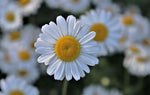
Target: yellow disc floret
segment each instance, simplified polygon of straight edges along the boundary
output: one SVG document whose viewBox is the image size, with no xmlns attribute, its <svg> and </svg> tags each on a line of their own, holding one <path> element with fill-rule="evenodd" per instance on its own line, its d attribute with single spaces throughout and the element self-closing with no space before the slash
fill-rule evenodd
<svg viewBox="0 0 150 95">
<path fill-rule="evenodd" d="M 81 0 L 72 0 L 72 2 L 79 2 Z"/>
<path fill-rule="evenodd" d="M 13 31 L 15 32 L 11 32 L 9 35 L 10 39 L 12 40 L 16 40 L 20 38 L 21 38 L 21 33 L 18 31 Z"/>
<path fill-rule="evenodd" d="M 129 48 L 132 52 L 137 53 L 139 53 L 140 50 L 135 46 L 130 46 Z"/>
<path fill-rule="evenodd" d="M 22 70 L 17 73 L 21 76 L 25 76 L 29 73 L 25 70 Z"/>
<path fill-rule="evenodd" d="M 129 16 L 125 16 L 123 19 L 123 24 L 126 24 L 124 25 L 129 26 L 133 24 L 134 22 L 133 18 Z"/>
<path fill-rule="evenodd" d="M 8 22 L 13 22 L 15 19 L 15 17 L 13 13 L 12 12 L 8 12 L 5 17 Z"/>
<path fill-rule="evenodd" d="M 90 29 L 90 31 L 95 31 L 96 33 L 96 35 L 94 39 L 96 41 L 103 41 L 107 38 L 108 34 L 108 30 L 106 26 L 105 25 L 100 23 L 95 23 L 97 24 L 92 25 Z"/>
<path fill-rule="evenodd" d="M 28 4 L 30 1 L 31 0 L 18 0 L 20 6 L 24 6 Z"/>
<path fill-rule="evenodd" d="M 70 36 L 67 36 L 60 38 L 57 42 L 55 46 L 55 50 L 56 54 L 58 57 L 59 58 L 64 61 L 67 62 L 73 61 L 74 60 L 79 56 L 80 52 L 80 45 L 78 41 L 74 38 Z"/>
<path fill-rule="evenodd" d="M 18 55 L 19 57 L 22 61 L 26 61 L 30 59 L 30 53 L 28 51 L 24 50 L 20 51 Z"/>
<path fill-rule="evenodd" d="M 7 95 L 24 95 L 24 93 L 18 90 L 16 90 L 11 92 Z"/>
<path fill-rule="evenodd" d="M 137 57 L 137 61 L 140 62 L 147 62 L 148 60 L 148 58 L 146 57 Z"/>
</svg>

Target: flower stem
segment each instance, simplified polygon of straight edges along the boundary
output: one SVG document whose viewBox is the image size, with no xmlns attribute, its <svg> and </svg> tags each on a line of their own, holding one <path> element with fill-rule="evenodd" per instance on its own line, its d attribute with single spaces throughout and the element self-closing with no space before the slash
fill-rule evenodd
<svg viewBox="0 0 150 95">
<path fill-rule="evenodd" d="M 65 79 L 63 83 L 62 94 L 63 95 L 67 95 L 67 93 L 68 81 Z"/>
</svg>

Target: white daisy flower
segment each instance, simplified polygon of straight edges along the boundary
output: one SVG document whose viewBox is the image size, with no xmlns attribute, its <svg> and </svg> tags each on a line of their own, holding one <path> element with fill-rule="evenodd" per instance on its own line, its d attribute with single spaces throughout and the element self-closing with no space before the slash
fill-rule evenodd
<svg viewBox="0 0 150 95">
<path fill-rule="evenodd" d="M 120 11 L 120 6 L 117 4 L 110 2 L 103 5 L 97 7 L 100 8 L 101 10 L 101 8 L 107 12 L 111 12 L 113 16 L 120 14 L 121 10 Z"/>
<path fill-rule="evenodd" d="M 13 71 L 15 66 L 13 62 L 13 59 L 11 57 L 12 52 L 11 51 L 3 50 L 3 48 L 0 52 L 0 62 L 1 60 L 0 64 L 0 68 L 2 72 L 7 74 Z"/>
<path fill-rule="evenodd" d="M 34 52 L 32 52 L 34 51 L 29 48 L 26 48 L 28 47 L 20 42 L 19 42 L 13 47 L 13 51 L 11 52 L 13 52 L 12 56 L 11 56 L 13 60 L 14 60 L 16 65 L 22 64 L 21 65 L 25 66 L 29 65 L 27 66 L 33 66 L 31 65 L 35 66 L 37 61 L 36 60 L 36 56 Z"/>
<path fill-rule="evenodd" d="M 120 20 L 120 24 L 123 32 L 124 32 L 124 35 L 128 35 L 127 36 L 129 40 L 134 42 L 135 41 L 139 41 L 145 38 L 145 36 L 146 38 L 148 34 L 150 29 L 149 28 L 149 23 L 148 19 L 143 17 L 140 15 L 124 14 L 126 15 L 121 16 Z"/>
<path fill-rule="evenodd" d="M 39 92 L 37 88 L 29 84 L 28 84 L 24 81 L 17 78 L 13 76 L 8 77 L 6 80 L 1 80 L 0 85 L 1 89 L 2 89 L 0 93 L 2 94 L 0 95 L 39 95 Z"/>
<path fill-rule="evenodd" d="M 91 0 L 94 5 L 98 6 L 102 6 L 106 5 L 111 2 L 113 1 L 111 0 Z"/>
<path fill-rule="evenodd" d="M 88 8 L 90 4 L 90 0 L 64 0 L 62 5 L 61 5 L 63 9 L 69 12 L 74 13 L 80 13 L 84 11 Z"/>
<path fill-rule="evenodd" d="M 72 76 L 75 80 L 79 80 L 81 78 L 79 77 L 84 77 L 85 75 L 84 71 L 88 73 L 91 71 L 87 65 L 92 66 L 96 65 L 100 61 L 94 56 L 96 56 L 99 49 L 97 46 L 97 43 L 92 39 L 95 37 L 96 33 L 94 32 L 89 32 L 89 28 L 90 27 L 86 26 L 81 27 L 81 23 L 77 22 L 75 17 L 73 16 L 68 16 L 66 21 L 62 16 L 58 16 L 56 22 L 57 20 L 57 26 L 54 22 L 50 22 L 49 25 L 47 24 L 42 27 L 42 32 L 44 32 L 40 34 L 40 36 L 35 44 L 36 50 L 36 52 L 42 54 L 38 59 L 39 64 L 40 63 L 44 63 L 47 65 L 49 65 L 47 71 L 48 74 L 50 75 L 54 75 L 54 78 L 57 80 L 63 80 L 65 76 L 67 80 L 71 80 L 72 78 Z"/>
<path fill-rule="evenodd" d="M 39 9 L 43 0 L 35 0 L 37 1 L 33 0 L 17 0 L 18 6 L 23 16 L 29 16 L 31 14 L 36 14 L 38 9 L 38 7 Z"/>
<path fill-rule="evenodd" d="M 85 15 L 81 16 L 81 19 L 80 19 L 83 25 L 85 24 L 90 25 L 90 31 L 95 31 L 96 33 L 96 35 L 94 39 L 99 45 L 100 51 L 98 52 L 100 56 L 101 55 L 109 55 L 107 54 L 112 53 L 117 50 L 118 44 L 118 39 L 120 39 L 122 35 L 122 32 L 120 30 L 119 18 L 118 20 L 117 17 L 113 18 L 110 12 L 106 12 L 102 10 L 93 10 L 89 12 Z"/>
<path fill-rule="evenodd" d="M 29 83 L 33 83 L 39 78 L 39 74 L 40 75 L 38 70 L 36 66 L 32 66 L 28 65 L 25 66 L 21 64 L 18 64 L 14 69 L 14 71 L 9 74 L 12 75 L 16 77 L 16 78 L 20 78 L 20 79 L 24 80 Z"/>
<path fill-rule="evenodd" d="M 62 5 L 63 0 L 45 0 L 46 3 L 48 7 L 53 8 L 61 8 L 61 3 Z"/>
<path fill-rule="evenodd" d="M 81 95 L 110 95 L 108 94 L 109 92 L 107 90 L 99 85 L 91 85 L 87 87 L 83 90 L 83 94 Z"/>
<path fill-rule="evenodd" d="M 129 57 L 127 55 L 126 58 L 124 60 L 124 67 L 128 69 L 127 70 L 133 75 L 140 76 L 145 76 L 150 74 L 150 67 L 149 69 L 150 65 L 150 55 L 146 52 L 148 51 L 144 51 L 139 53 L 138 53 Z"/>
<path fill-rule="evenodd" d="M 134 5 L 130 5 L 125 9 L 125 13 L 134 14 L 132 15 L 137 14 L 141 14 L 141 10 L 138 6 Z"/>
<path fill-rule="evenodd" d="M 123 95 L 118 89 L 114 88 L 109 91 L 109 95 Z"/>
<path fill-rule="evenodd" d="M 17 7 L 15 3 L 11 3 L 6 5 L 8 6 L 0 10 L 1 11 L 0 14 L 1 12 L 0 17 L 0 26 L 3 30 L 4 31 L 12 31 L 17 29 L 22 26 L 23 20 L 22 21 L 22 16 L 20 12 L 18 7 Z"/>
<path fill-rule="evenodd" d="M 39 35 L 41 31 L 40 28 L 37 27 L 31 24 L 27 25 L 18 30 L 14 31 L 11 32 L 4 35 L 2 39 L 2 42 L 1 43 L 3 48 L 8 48 L 8 49 L 13 47 L 8 47 L 8 43 L 10 46 L 14 46 L 16 43 L 21 42 L 23 43 L 30 48 L 34 50 L 34 43 L 38 37 L 38 35 Z"/>
</svg>

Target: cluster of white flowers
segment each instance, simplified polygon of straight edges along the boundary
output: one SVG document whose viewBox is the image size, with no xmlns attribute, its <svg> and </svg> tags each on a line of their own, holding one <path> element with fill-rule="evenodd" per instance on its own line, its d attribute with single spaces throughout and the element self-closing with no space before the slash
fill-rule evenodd
<svg viewBox="0 0 150 95">
<path fill-rule="evenodd" d="M 90 74 L 90 70 L 89 66 L 93 66 L 98 65 L 99 61 L 98 57 L 105 56 L 110 56 L 116 53 L 124 52 L 125 54 L 123 65 L 131 74 L 138 76 L 143 76 L 150 75 L 150 36 L 149 21 L 146 17 L 142 16 L 141 11 L 138 7 L 134 5 L 127 8 L 123 9 L 118 4 L 114 3 L 110 0 L 44 0 L 48 7 L 53 8 L 58 8 L 74 14 L 84 13 L 77 19 L 75 16 L 71 15 L 66 18 L 59 16 L 56 19 L 56 23 L 52 21 L 48 24 L 43 25 L 41 29 L 36 26 L 31 24 L 23 25 L 23 18 L 33 14 L 36 14 L 41 5 L 43 0 L 0 0 L 0 27 L 3 33 L 0 46 L 0 70 L 9 76 L 5 80 L 1 80 L 0 88 L 2 89 L 1 95 L 39 95 L 38 91 L 35 87 L 31 86 L 39 78 L 41 69 L 42 69 L 42 73 L 47 71 L 48 75 L 52 76 L 53 74 L 55 80 L 61 80 L 65 79 L 68 81 L 74 79 L 77 81 L 84 77 L 85 77 L 85 72 Z M 83 95 L 123 95 L 116 90 L 111 90 L 109 91 L 100 86 L 91 86 L 84 89 Z M 92 3 L 96 8 L 89 11 L 85 11 L 89 9 Z M 37 63 L 43 63 L 46 65 L 38 65 Z"/>
<path fill-rule="evenodd" d="M 110 90 L 108 90 L 99 85 L 91 85 L 87 87 L 83 90 L 83 94 L 81 95 L 124 95 L 120 92 L 115 88 L 114 88 Z"/>
</svg>

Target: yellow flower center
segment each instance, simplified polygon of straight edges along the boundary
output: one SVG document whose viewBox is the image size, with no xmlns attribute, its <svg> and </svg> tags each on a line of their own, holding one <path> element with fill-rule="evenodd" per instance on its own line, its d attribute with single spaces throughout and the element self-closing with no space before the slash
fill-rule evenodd
<svg viewBox="0 0 150 95">
<path fill-rule="evenodd" d="M 15 20 L 15 17 L 13 13 L 12 12 L 8 12 L 5 17 L 7 21 L 12 22 Z"/>
<path fill-rule="evenodd" d="M 148 58 L 146 57 L 137 57 L 137 61 L 140 62 L 147 62 L 148 60 Z"/>
<path fill-rule="evenodd" d="M 5 52 L 4 57 L 5 61 L 7 61 L 7 63 L 10 62 L 10 57 L 7 52 L 6 54 Z"/>
<path fill-rule="evenodd" d="M 18 0 L 20 6 L 24 6 L 28 4 L 30 1 L 31 0 Z"/>
<path fill-rule="evenodd" d="M 18 90 L 16 90 L 11 92 L 7 95 L 24 95 L 24 93 Z"/>
<path fill-rule="evenodd" d="M 126 41 L 126 36 L 124 34 L 119 40 L 120 43 L 122 43 Z"/>
<path fill-rule="evenodd" d="M 9 35 L 10 39 L 12 40 L 16 40 L 20 38 L 21 38 L 21 33 L 18 31 L 13 31 L 15 32 L 11 32 Z"/>
<path fill-rule="evenodd" d="M 129 16 L 127 16 L 123 18 L 123 23 L 127 26 L 129 26 L 133 24 L 134 22 L 133 18 Z"/>
<path fill-rule="evenodd" d="M 33 49 L 35 49 L 34 45 L 35 41 L 34 41 L 30 43 L 30 47 Z"/>
<path fill-rule="evenodd" d="M 147 39 L 146 39 L 143 41 L 144 45 L 150 45 L 150 41 Z"/>
<path fill-rule="evenodd" d="M 69 62 L 74 60 L 79 56 L 80 52 L 80 45 L 78 41 L 74 38 L 70 36 L 66 36 L 61 38 L 57 41 L 57 42 L 55 46 L 55 50 L 56 54 L 58 57 L 60 59 L 66 62 Z"/>
<path fill-rule="evenodd" d="M 17 73 L 21 76 L 25 76 L 29 73 L 25 70 L 22 70 Z"/>
<path fill-rule="evenodd" d="M 79 0 L 72 0 L 72 2 L 76 2 L 74 3 L 81 1 Z"/>
<path fill-rule="evenodd" d="M 26 61 L 30 59 L 30 53 L 28 51 L 24 50 L 23 50 L 21 51 L 20 51 L 18 55 L 21 60 Z"/>
<path fill-rule="evenodd" d="M 129 48 L 132 52 L 137 53 L 139 53 L 139 49 L 138 48 L 134 46 L 130 46 Z"/>
<path fill-rule="evenodd" d="M 107 38 L 108 34 L 108 30 L 106 26 L 105 25 L 100 23 L 95 23 L 97 24 L 92 25 L 90 29 L 90 31 L 95 31 L 96 33 L 96 35 L 94 39 L 96 41 L 103 41 Z"/>
</svg>

